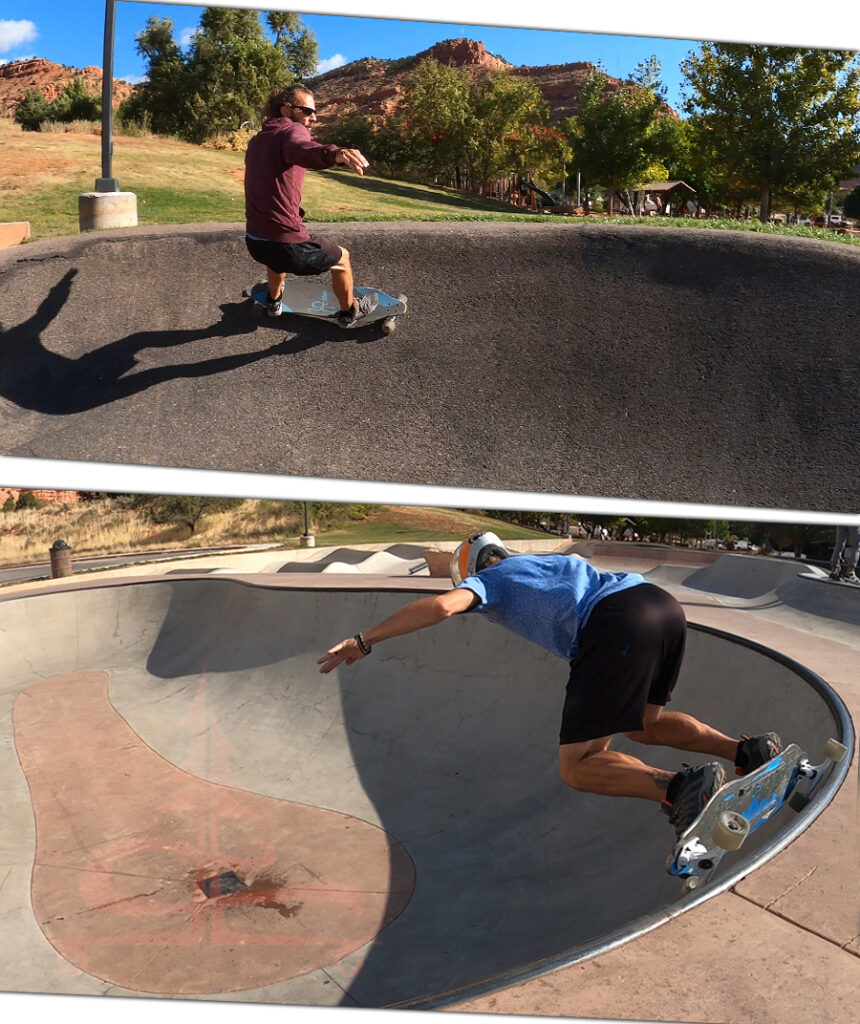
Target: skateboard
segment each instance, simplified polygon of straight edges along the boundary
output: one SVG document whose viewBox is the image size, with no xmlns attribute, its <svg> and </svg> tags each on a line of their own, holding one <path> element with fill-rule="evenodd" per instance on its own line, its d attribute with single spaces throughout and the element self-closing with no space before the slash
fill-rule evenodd
<svg viewBox="0 0 860 1024">
<path fill-rule="evenodd" d="M 339 304 L 331 287 L 312 280 L 286 279 L 282 299 L 282 314 L 290 314 L 324 320 L 331 319 L 339 310 Z M 374 292 L 378 297 L 378 305 L 371 313 L 346 329 L 356 329 L 378 322 L 383 335 L 389 335 L 395 330 L 396 318 L 406 312 L 408 299 L 405 295 L 393 296 L 379 289 L 366 287 L 354 287 L 355 296 Z M 243 295 L 252 299 L 252 313 L 257 317 L 265 316 L 268 297 L 268 286 L 264 282 L 244 290 Z"/>
<path fill-rule="evenodd" d="M 846 757 L 847 748 L 835 739 L 829 739 L 825 745 L 825 761 L 814 766 L 798 745 L 790 744 L 780 754 L 748 774 L 725 783 L 711 798 L 698 816 L 677 840 L 666 861 L 666 872 L 683 880 L 682 894 L 699 886 L 711 877 L 726 852 L 738 850 L 750 834 L 757 830 L 787 803 L 796 811 L 802 810 L 808 803 L 826 768 Z"/>
</svg>

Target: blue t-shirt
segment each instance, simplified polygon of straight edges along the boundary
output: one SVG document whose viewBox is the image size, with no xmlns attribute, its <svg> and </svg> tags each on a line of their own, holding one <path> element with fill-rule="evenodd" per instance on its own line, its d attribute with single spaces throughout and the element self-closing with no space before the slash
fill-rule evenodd
<svg viewBox="0 0 860 1024">
<path fill-rule="evenodd" d="M 486 613 L 491 620 L 569 661 L 577 650 L 580 633 L 596 603 L 609 595 L 646 582 L 640 574 L 600 572 L 579 557 L 568 555 L 513 555 L 462 581 L 457 589 L 470 589 L 481 601 L 472 610 Z"/>
</svg>

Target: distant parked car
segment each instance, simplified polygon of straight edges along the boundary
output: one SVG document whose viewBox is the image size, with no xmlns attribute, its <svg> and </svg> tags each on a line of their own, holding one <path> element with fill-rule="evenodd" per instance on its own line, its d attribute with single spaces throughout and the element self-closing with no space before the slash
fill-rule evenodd
<svg viewBox="0 0 860 1024">
<path fill-rule="evenodd" d="M 841 214 L 830 214 L 829 219 L 829 224 L 831 227 L 838 226 L 845 226 L 845 220 Z"/>
<path fill-rule="evenodd" d="M 797 226 L 802 226 L 811 227 L 813 223 L 812 218 L 807 215 L 801 215 L 792 218 L 791 223 Z"/>
</svg>

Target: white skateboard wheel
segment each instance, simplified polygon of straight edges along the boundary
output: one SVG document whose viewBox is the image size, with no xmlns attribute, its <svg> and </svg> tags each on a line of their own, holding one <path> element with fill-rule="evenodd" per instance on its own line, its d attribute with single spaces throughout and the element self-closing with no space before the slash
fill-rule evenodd
<svg viewBox="0 0 860 1024">
<path fill-rule="evenodd" d="M 749 823 L 741 814 L 731 811 L 724 811 L 717 820 L 713 829 L 713 839 L 718 846 L 727 851 L 734 851 L 740 848 L 749 833 Z"/>
</svg>

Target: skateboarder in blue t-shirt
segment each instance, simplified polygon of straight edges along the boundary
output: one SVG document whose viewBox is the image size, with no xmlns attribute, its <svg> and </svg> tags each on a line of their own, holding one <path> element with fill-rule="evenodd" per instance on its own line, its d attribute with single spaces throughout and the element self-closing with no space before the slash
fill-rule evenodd
<svg viewBox="0 0 860 1024">
<path fill-rule="evenodd" d="M 773 733 L 736 740 L 686 714 L 664 710 L 679 674 L 685 646 L 686 622 L 682 607 L 670 594 L 634 573 L 602 573 L 577 556 L 512 556 L 495 534 L 487 532 L 472 536 L 457 548 L 450 563 L 455 589 L 408 604 L 383 621 L 333 646 L 319 661 L 323 674 L 367 656 L 376 643 L 437 624 L 455 614 L 476 611 L 571 663 L 560 729 L 559 765 L 562 779 L 574 789 L 605 795 L 640 797 L 659 802 L 680 836 L 723 782 L 726 770 L 716 761 L 674 773 L 656 769 L 632 756 L 609 748 L 613 736 L 622 732 L 636 742 L 716 756 L 734 763 L 738 774 L 746 774 L 780 752 L 781 740 Z"/>
</svg>

